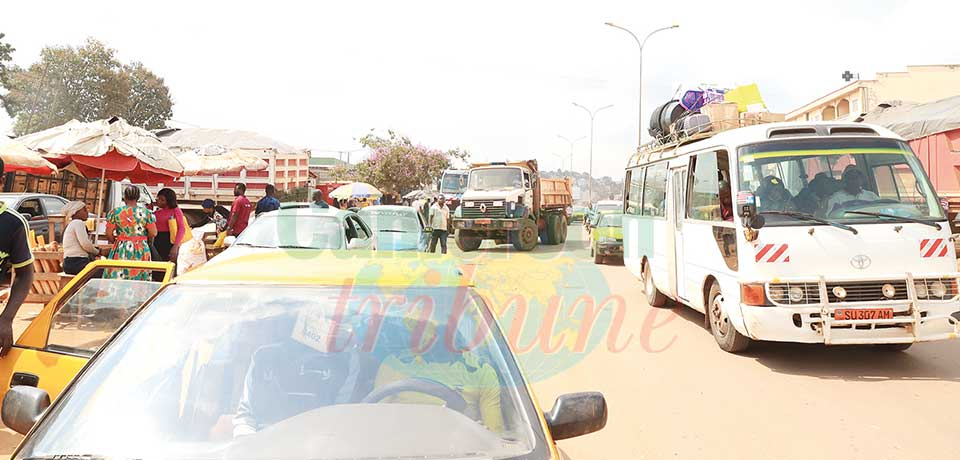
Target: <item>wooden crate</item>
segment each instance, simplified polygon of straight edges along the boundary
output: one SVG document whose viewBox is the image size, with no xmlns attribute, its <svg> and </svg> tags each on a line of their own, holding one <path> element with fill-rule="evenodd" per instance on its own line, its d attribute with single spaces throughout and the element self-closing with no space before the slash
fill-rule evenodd
<svg viewBox="0 0 960 460">
<path fill-rule="evenodd" d="M 718 132 L 738 128 L 740 124 L 739 112 L 737 103 L 715 103 L 706 105 L 700 109 L 701 113 L 706 115 L 710 118 L 712 130 Z"/>
<path fill-rule="evenodd" d="M 34 281 L 29 294 L 25 301 L 29 303 L 46 303 L 53 299 L 60 289 L 60 272 L 62 272 L 62 267 L 64 255 L 59 251 L 33 250 L 34 262 Z"/>
</svg>

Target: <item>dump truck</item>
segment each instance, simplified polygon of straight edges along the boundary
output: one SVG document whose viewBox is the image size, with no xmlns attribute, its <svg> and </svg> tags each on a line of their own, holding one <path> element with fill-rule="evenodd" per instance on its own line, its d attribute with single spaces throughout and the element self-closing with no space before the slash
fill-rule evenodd
<svg viewBox="0 0 960 460">
<path fill-rule="evenodd" d="M 570 179 L 548 179 L 540 176 L 536 160 L 528 160 L 519 162 L 504 162 L 471 164 L 467 181 L 467 187 L 462 196 L 460 206 L 454 213 L 453 221 L 456 243 L 461 250 L 467 252 L 477 250 L 484 240 L 493 240 L 498 244 L 511 243 L 518 251 L 531 251 L 540 243 L 548 245 L 563 244 L 567 237 L 568 210 L 572 203 L 572 185 Z"/>
</svg>

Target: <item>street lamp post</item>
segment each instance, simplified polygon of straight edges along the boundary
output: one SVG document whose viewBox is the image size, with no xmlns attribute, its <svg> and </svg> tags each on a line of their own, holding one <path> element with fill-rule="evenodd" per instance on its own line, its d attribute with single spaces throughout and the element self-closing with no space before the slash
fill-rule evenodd
<svg viewBox="0 0 960 460">
<path fill-rule="evenodd" d="M 638 73 L 639 84 L 638 111 L 638 149 L 642 142 L 643 125 L 642 104 L 642 80 L 643 58 L 643 49 L 648 39 L 653 35 L 659 32 L 680 27 L 676 24 L 670 26 L 657 29 L 651 32 L 641 41 L 633 32 L 628 29 L 609 22 L 604 24 L 606 25 L 627 32 L 636 42 L 639 48 L 640 54 L 640 65 Z"/>
<path fill-rule="evenodd" d="M 589 193 L 588 198 L 591 206 L 593 202 L 592 197 L 593 183 L 594 181 L 592 173 L 593 159 L 594 131 L 594 120 L 597 113 L 605 109 L 613 107 L 613 105 L 604 106 L 592 111 L 581 105 L 573 101 L 573 105 L 582 109 L 590 116 L 590 132 L 589 169 L 588 173 L 589 177 Z"/>
<path fill-rule="evenodd" d="M 582 136 L 576 139 L 571 140 L 566 137 L 561 135 L 556 136 L 565 141 L 569 144 L 569 157 L 570 155 L 569 164 L 569 169 L 573 174 L 573 162 L 574 144 L 586 138 L 586 136 Z"/>
<path fill-rule="evenodd" d="M 564 155 L 557 153 L 551 153 L 560 160 L 560 170 L 562 171 L 564 163 Z"/>
</svg>

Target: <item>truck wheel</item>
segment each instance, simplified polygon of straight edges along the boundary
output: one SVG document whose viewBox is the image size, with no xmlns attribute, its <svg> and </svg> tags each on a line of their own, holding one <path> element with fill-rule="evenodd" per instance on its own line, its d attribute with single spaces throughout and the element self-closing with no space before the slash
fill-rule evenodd
<svg viewBox="0 0 960 460">
<path fill-rule="evenodd" d="M 474 251 L 478 249 L 482 243 L 482 238 L 474 236 L 466 235 L 458 232 L 455 239 L 458 247 L 461 251 L 468 252 Z"/>
<path fill-rule="evenodd" d="M 544 229 L 547 236 L 548 240 L 545 244 L 553 245 L 558 244 L 559 236 L 557 232 L 557 216 L 552 214 L 545 216 L 545 227 Z"/>
<path fill-rule="evenodd" d="M 651 306 L 659 308 L 669 308 L 669 300 L 655 285 L 650 267 L 650 262 L 646 261 L 644 264 L 643 274 L 644 292 L 648 302 Z"/>
<path fill-rule="evenodd" d="M 737 353 L 746 349 L 752 342 L 750 338 L 740 334 L 730 322 L 727 314 L 724 310 L 723 301 L 723 297 L 718 283 L 714 282 L 710 287 L 706 309 L 711 330 L 720 348 L 731 353 Z"/>
<path fill-rule="evenodd" d="M 555 240 L 555 244 L 564 244 L 566 240 L 568 228 L 568 222 L 566 216 L 562 215 L 558 217 L 558 226 L 557 239 Z"/>
<path fill-rule="evenodd" d="M 553 244 L 549 224 L 549 219 L 547 225 L 545 225 L 543 229 L 539 230 L 539 237 L 540 243 L 545 245 L 549 245 Z"/>
<path fill-rule="evenodd" d="M 531 251 L 537 246 L 538 238 L 538 233 L 537 224 L 530 219 L 522 219 L 520 222 L 520 229 L 511 233 L 512 243 L 516 250 L 521 251 Z"/>
<path fill-rule="evenodd" d="M 591 249 L 591 254 L 594 258 L 594 262 L 596 265 L 600 265 L 604 263 L 604 258 L 599 252 L 592 248 Z"/>
</svg>

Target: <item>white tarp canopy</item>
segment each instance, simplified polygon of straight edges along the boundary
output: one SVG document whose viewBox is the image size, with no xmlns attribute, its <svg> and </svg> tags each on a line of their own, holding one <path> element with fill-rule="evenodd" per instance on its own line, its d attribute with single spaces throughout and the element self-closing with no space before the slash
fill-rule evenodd
<svg viewBox="0 0 960 460">
<path fill-rule="evenodd" d="M 897 101 L 881 105 L 869 113 L 859 118 L 858 121 L 879 125 L 891 130 L 907 140 L 912 140 L 944 132 L 960 129 L 960 96 L 956 96 L 924 104 Z"/>
<path fill-rule="evenodd" d="M 212 144 L 182 153 L 176 156 L 183 166 L 185 176 L 209 175 L 236 172 L 243 170 L 252 171 L 260 171 L 269 168 L 268 163 L 254 154 L 238 149 L 229 149 L 221 145 Z"/>
</svg>

